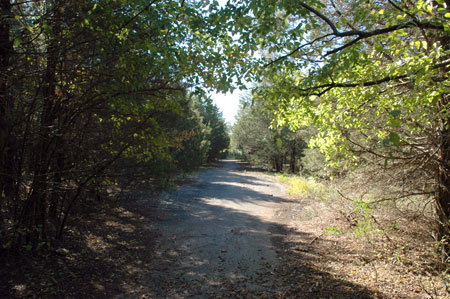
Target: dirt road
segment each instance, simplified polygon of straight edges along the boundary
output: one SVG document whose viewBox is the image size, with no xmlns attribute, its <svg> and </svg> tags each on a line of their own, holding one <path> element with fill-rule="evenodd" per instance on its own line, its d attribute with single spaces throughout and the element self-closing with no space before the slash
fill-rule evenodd
<svg viewBox="0 0 450 299">
<path fill-rule="evenodd" d="M 320 251 L 312 247 L 312 243 L 325 242 L 315 232 L 313 221 L 305 220 L 308 209 L 301 201 L 289 199 L 282 185 L 269 175 L 243 169 L 243 164 L 234 160 L 224 160 L 216 167 L 202 172 L 194 177 L 189 183 L 181 185 L 176 191 L 164 195 L 158 207 L 159 221 L 150 225 L 158 230 L 159 237 L 152 241 L 154 245 L 151 255 L 142 258 L 138 265 L 134 265 L 137 279 L 133 287 L 127 287 L 127 292 L 115 298 L 372 298 L 376 297 L 368 290 L 362 287 L 337 278 L 325 269 L 317 266 L 317 261 L 324 257 Z M 141 206 L 142 212 L 146 210 L 146 206 Z"/>
<path fill-rule="evenodd" d="M 232 159 L 221 162 L 221 167 L 210 169 L 196 176 L 195 183 L 182 186 L 175 192 L 167 195 L 161 204 L 165 214 L 160 225 L 162 235 L 156 245 L 157 259 L 152 280 L 160 285 L 153 292 L 154 296 L 173 297 L 204 297 L 236 294 L 241 291 L 256 295 L 269 294 L 276 289 L 273 283 L 273 270 L 278 266 L 279 258 L 271 241 L 271 221 L 278 206 L 285 201 L 283 187 L 268 176 L 252 173 L 247 173 L 239 169 L 240 164 Z"/>
<path fill-rule="evenodd" d="M 339 219 L 339 214 L 320 200 L 306 196 L 289 199 L 282 186 L 271 176 L 256 171 L 245 171 L 243 164 L 237 161 L 227 160 L 183 182 L 176 191 L 167 193 L 161 198 L 145 190 L 111 206 L 100 205 L 83 221 L 74 221 L 61 246 L 68 252 L 62 255 L 55 253 L 32 263 L 20 257 L 0 255 L 4 273 L 0 291 L 1 298 L 198 298 L 426 298 L 418 287 L 422 281 L 420 277 L 410 276 L 419 281 L 404 295 L 398 291 L 396 281 L 403 281 L 403 272 L 390 271 L 385 260 L 378 261 L 364 252 L 349 234 L 327 235 L 327 228 Z M 379 292 L 380 287 L 387 293 Z"/>
</svg>

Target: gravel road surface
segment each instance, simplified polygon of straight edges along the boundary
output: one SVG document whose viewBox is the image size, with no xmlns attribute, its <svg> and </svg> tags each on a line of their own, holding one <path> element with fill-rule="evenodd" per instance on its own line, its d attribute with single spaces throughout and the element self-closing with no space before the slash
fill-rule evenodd
<svg viewBox="0 0 450 299">
<path fill-rule="evenodd" d="M 161 237 L 157 242 L 154 274 L 151 279 L 155 286 L 153 296 L 170 298 L 199 298 L 251 294 L 255 296 L 264 296 L 276 291 L 272 277 L 280 259 L 271 241 L 271 227 L 275 211 L 285 201 L 285 193 L 282 186 L 269 176 L 253 172 L 242 171 L 240 162 L 233 160 L 225 160 L 220 162 L 220 167 L 209 169 L 195 176 L 193 183 L 179 187 L 175 192 L 166 195 L 161 204 L 161 209 L 164 213 L 160 226 Z"/>
</svg>

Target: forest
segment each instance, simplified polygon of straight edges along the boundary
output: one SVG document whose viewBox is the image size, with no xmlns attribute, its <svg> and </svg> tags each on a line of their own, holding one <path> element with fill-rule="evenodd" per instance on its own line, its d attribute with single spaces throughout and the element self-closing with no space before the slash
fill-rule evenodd
<svg viewBox="0 0 450 299">
<path fill-rule="evenodd" d="M 13 3 L 2 1 L 2 72 L 0 117 L 1 121 L 1 218 L 4 247 L 19 248 L 25 246 L 33 250 L 46 245 L 49 240 L 62 238 L 65 224 L 74 206 L 88 199 L 105 197 L 107 188 L 126 188 L 143 181 L 155 188 L 163 188 L 171 176 L 191 170 L 223 156 L 229 144 L 227 129 L 218 109 L 205 95 L 197 92 L 186 81 L 185 72 L 200 73 L 199 65 L 188 65 L 187 53 L 183 53 L 178 34 L 165 27 L 174 26 L 171 13 L 180 13 L 172 2 L 150 9 L 153 4 L 133 3 L 126 5 L 113 1 L 101 3 L 61 1 L 57 2 L 37 1 Z M 179 34 L 189 31 L 186 27 Z"/>
<path fill-rule="evenodd" d="M 179 178 L 227 156 L 245 160 L 273 172 L 299 175 L 329 182 L 345 179 L 376 183 L 379 193 L 365 193 L 358 202 L 365 207 L 379 203 L 412 201 L 417 209 L 433 219 L 433 227 L 426 233 L 434 236 L 433 251 L 440 262 L 440 271 L 447 273 L 450 255 L 450 0 L 396 0 L 227 0 L 54 0 L 0 0 L 2 14 L 0 24 L 0 235 L 2 252 L 15 255 L 39 255 L 52 250 L 62 242 L 71 219 L 87 219 L 97 205 L 114 202 L 131 190 L 165 191 Z M 235 126 L 229 127 L 209 96 L 211 92 L 230 92 L 245 89 Z M 355 194 L 341 194 L 345 199 Z"/>
</svg>

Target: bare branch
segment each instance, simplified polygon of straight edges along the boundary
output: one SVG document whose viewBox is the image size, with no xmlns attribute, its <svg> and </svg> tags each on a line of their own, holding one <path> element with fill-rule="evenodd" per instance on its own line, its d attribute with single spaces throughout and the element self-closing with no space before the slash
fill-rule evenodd
<svg viewBox="0 0 450 299">
<path fill-rule="evenodd" d="M 413 192 L 409 193 L 399 196 L 389 197 L 376 200 L 369 202 L 370 205 L 386 201 L 397 200 L 404 198 L 415 196 L 425 195 L 430 196 L 435 194 L 434 190 L 430 192 Z"/>
<path fill-rule="evenodd" d="M 313 44 L 318 41 L 327 37 L 332 36 L 332 34 L 328 34 L 323 36 L 322 36 L 313 40 L 313 41 L 303 44 L 295 49 L 289 53 L 281 56 L 274 60 L 266 64 L 264 67 L 266 67 L 276 63 L 286 58 L 291 56 L 302 49 Z"/>
</svg>

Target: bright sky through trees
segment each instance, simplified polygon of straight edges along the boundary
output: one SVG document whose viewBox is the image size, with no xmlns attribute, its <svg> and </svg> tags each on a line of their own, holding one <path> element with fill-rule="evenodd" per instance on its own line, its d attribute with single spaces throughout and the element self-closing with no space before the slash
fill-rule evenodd
<svg viewBox="0 0 450 299">
<path fill-rule="evenodd" d="M 223 117 L 226 122 L 231 125 L 234 125 L 235 121 L 235 117 L 237 113 L 239 106 L 239 99 L 242 91 L 236 90 L 234 92 L 225 94 L 219 93 L 212 93 L 211 96 L 214 102 L 223 114 Z M 219 0 L 219 4 L 222 6 L 225 6 L 227 1 L 223 0 Z"/>
<path fill-rule="evenodd" d="M 235 118 L 239 105 L 239 100 L 240 96 L 243 91 L 236 90 L 232 93 L 223 94 L 221 93 L 213 93 L 211 96 L 214 102 L 223 114 L 224 120 L 232 126 L 235 122 Z"/>
</svg>

